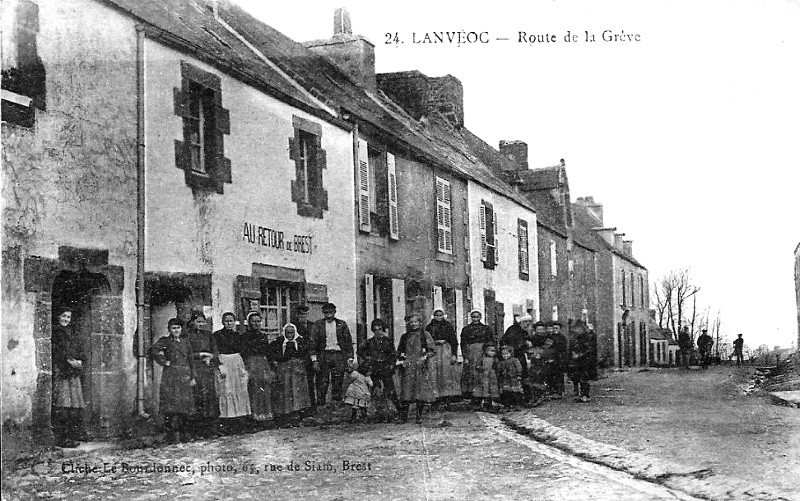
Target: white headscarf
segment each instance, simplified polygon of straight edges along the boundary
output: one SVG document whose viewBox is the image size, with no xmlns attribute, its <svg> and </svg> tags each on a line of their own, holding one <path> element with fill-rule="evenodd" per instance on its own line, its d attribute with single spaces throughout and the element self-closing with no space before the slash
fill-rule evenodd
<svg viewBox="0 0 800 501">
<path fill-rule="evenodd" d="M 284 340 L 282 347 L 282 352 L 285 353 L 287 344 L 292 342 L 296 351 L 298 350 L 297 340 L 303 337 L 298 333 L 297 328 L 293 323 L 288 323 L 282 327 L 282 333 Z M 294 339 L 290 340 L 286 337 L 286 329 L 291 326 L 294 330 L 295 334 Z"/>
</svg>

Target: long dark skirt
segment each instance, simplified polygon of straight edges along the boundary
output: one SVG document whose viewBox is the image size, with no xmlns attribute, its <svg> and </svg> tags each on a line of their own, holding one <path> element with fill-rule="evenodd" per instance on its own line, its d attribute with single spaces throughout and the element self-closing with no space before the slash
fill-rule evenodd
<svg viewBox="0 0 800 501">
<path fill-rule="evenodd" d="M 248 393 L 250 397 L 250 404 L 253 418 L 257 420 L 263 420 L 272 419 L 273 415 L 272 404 L 272 385 L 275 379 L 275 374 L 265 356 L 248 356 L 244 361 L 248 371 Z"/>
<path fill-rule="evenodd" d="M 194 388 L 196 413 L 201 417 L 206 418 L 219 417 L 219 401 L 216 393 L 215 382 L 217 369 L 202 362 L 195 363 L 196 381 L 196 385 Z"/>
<path fill-rule="evenodd" d="M 53 383 L 53 405 L 57 407 L 70 408 L 84 408 L 85 406 L 81 381 L 80 377 L 65 378 L 55 377 Z"/>
<path fill-rule="evenodd" d="M 276 380 L 273 393 L 273 409 L 275 414 L 283 415 L 309 408 L 311 404 L 309 395 L 306 368 L 306 364 L 304 360 L 296 359 L 278 364 L 276 372 Z"/>
<path fill-rule="evenodd" d="M 477 381 L 480 376 L 474 369 L 481 360 L 483 356 L 483 343 L 474 343 L 464 347 L 462 345 L 462 352 L 464 359 L 464 364 L 461 382 L 461 388 L 463 393 L 471 394 Z"/>
<path fill-rule="evenodd" d="M 195 411 L 195 402 L 193 390 L 191 383 L 191 372 L 189 366 L 166 366 L 163 371 L 160 387 L 160 398 L 159 409 L 161 414 L 193 414 Z"/>
<path fill-rule="evenodd" d="M 436 355 L 433 360 L 435 382 L 437 393 L 439 398 L 453 396 L 459 396 L 462 394 L 457 372 L 458 365 L 451 363 L 452 355 L 451 347 L 449 343 L 437 344 L 436 345 Z"/>
</svg>

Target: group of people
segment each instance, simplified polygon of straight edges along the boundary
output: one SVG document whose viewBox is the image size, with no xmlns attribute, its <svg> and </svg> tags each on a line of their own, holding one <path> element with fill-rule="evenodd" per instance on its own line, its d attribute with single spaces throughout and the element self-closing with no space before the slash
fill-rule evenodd
<svg viewBox="0 0 800 501">
<path fill-rule="evenodd" d="M 158 340 L 149 350 L 151 358 L 163 367 L 159 407 L 171 440 L 178 440 L 189 429 L 203 436 L 213 436 L 223 432 L 237 432 L 254 421 L 258 423 L 283 422 L 293 423 L 315 411 L 316 407 L 325 405 L 329 384 L 334 400 L 341 400 L 345 368 L 354 366 L 352 338 L 347 323 L 335 317 L 336 306 L 328 302 L 323 307 L 324 318 L 314 323 L 308 321 L 308 307 L 301 307 L 298 322 L 284 325 L 279 336 L 272 340 L 262 328 L 262 319 L 259 311 L 248 314 L 244 331 L 237 329 L 235 315 L 229 311 L 222 315 L 223 328 L 212 333 L 205 329 L 206 319 L 202 311 L 194 311 L 185 325 L 177 318 L 168 321 L 169 335 Z"/>
</svg>

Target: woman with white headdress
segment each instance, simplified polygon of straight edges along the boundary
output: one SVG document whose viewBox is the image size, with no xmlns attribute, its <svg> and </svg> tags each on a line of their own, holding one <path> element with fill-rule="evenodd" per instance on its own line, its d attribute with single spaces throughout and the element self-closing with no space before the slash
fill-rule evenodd
<svg viewBox="0 0 800 501">
<path fill-rule="evenodd" d="M 307 378 L 307 370 L 309 355 L 307 340 L 298 334 L 296 326 L 289 322 L 282 328 L 282 334 L 270 344 L 271 359 L 277 363 L 275 390 L 273 397 L 274 412 L 283 419 L 291 420 L 301 417 L 301 413 L 311 407 Z"/>
<path fill-rule="evenodd" d="M 478 377 L 476 370 L 483 359 L 484 346 L 488 344 L 496 344 L 495 336 L 491 328 L 481 322 L 482 315 L 479 310 L 475 309 L 470 312 L 470 323 L 464 327 L 461 332 L 461 342 L 463 361 L 462 392 L 466 398 L 473 398 L 473 390 Z"/>
<path fill-rule="evenodd" d="M 433 361 L 435 381 L 438 399 L 446 402 L 454 397 L 461 397 L 461 389 L 456 369 L 458 342 L 454 328 L 447 319 L 443 310 L 438 309 L 433 312 L 433 318 L 425 329 L 434 340 L 436 353 Z"/>
</svg>

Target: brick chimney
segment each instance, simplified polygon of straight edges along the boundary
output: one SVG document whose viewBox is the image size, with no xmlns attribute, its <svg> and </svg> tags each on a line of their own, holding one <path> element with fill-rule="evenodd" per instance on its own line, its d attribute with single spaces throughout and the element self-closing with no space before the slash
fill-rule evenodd
<svg viewBox="0 0 800 501">
<path fill-rule="evenodd" d="M 334 30 L 333 37 L 329 39 L 304 42 L 304 46 L 313 52 L 324 57 L 337 66 L 356 83 L 368 90 L 372 91 L 376 90 L 375 58 L 374 45 L 364 37 L 352 34 L 352 25 L 349 13 L 346 8 L 337 8 L 334 13 Z"/>
<path fill-rule="evenodd" d="M 499 149 L 501 153 L 510 160 L 512 161 L 519 171 L 525 171 L 529 169 L 528 158 L 528 144 L 520 140 L 501 140 L 499 143 Z"/>
<path fill-rule="evenodd" d="M 578 197 L 575 204 L 585 209 L 586 213 L 588 214 L 596 221 L 598 226 L 603 226 L 603 205 L 594 201 L 593 196 L 588 196 L 584 197 Z"/>
<path fill-rule="evenodd" d="M 463 87 L 460 81 L 451 75 L 440 77 L 429 77 L 418 71 L 405 71 L 407 72 L 385 73 L 377 75 L 377 85 L 381 90 L 417 120 L 425 116 L 437 114 L 442 116 L 458 129 L 464 125 Z"/>
<path fill-rule="evenodd" d="M 622 252 L 624 251 L 623 246 L 623 237 L 626 235 L 623 233 L 616 233 L 615 231 L 614 236 L 614 246 L 618 251 Z"/>
<path fill-rule="evenodd" d="M 623 252 L 627 255 L 633 257 L 632 248 L 633 241 L 631 240 L 623 240 L 622 245 L 623 243 Z"/>
</svg>

